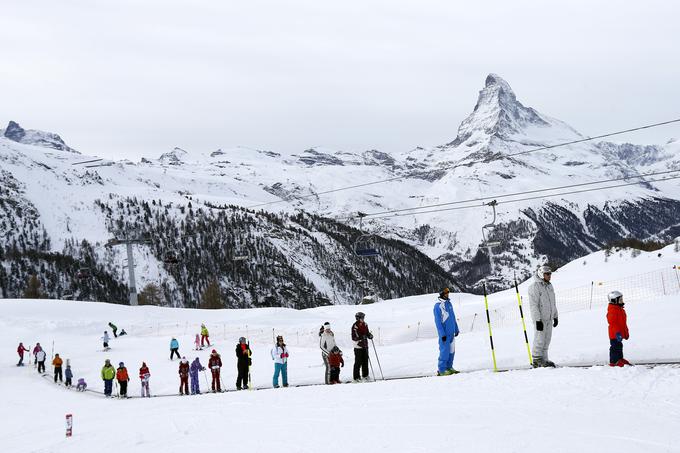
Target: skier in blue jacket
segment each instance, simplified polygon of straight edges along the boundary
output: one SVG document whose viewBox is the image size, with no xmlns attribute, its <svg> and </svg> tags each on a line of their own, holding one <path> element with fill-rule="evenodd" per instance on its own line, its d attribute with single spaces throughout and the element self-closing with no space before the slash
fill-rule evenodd
<svg viewBox="0 0 680 453">
<path fill-rule="evenodd" d="M 444 288 L 439 297 L 433 309 L 435 322 L 437 328 L 439 340 L 439 349 L 438 370 L 437 375 L 450 375 L 459 372 L 452 368 L 455 352 L 455 343 L 454 338 L 460 334 L 452 304 L 449 299 L 449 288 Z"/>
<path fill-rule="evenodd" d="M 177 339 L 173 337 L 170 343 L 170 348 L 171 352 L 170 356 L 170 360 L 173 360 L 173 357 L 176 353 L 178 360 L 180 357 L 178 350 L 179 348 L 179 343 Z"/>
</svg>

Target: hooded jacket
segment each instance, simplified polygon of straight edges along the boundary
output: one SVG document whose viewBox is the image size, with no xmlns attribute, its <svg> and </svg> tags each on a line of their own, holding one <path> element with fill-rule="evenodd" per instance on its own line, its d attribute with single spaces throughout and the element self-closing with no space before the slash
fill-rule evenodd
<svg viewBox="0 0 680 453">
<path fill-rule="evenodd" d="M 607 315 L 606 315 L 608 323 L 608 332 L 610 340 L 616 339 L 616 334 L 620 333 L 623 339 L 629 339 L 629 332 L 627 324 L 627 316 L 624 308 L 620 305 L 610 303 L 608 306 Z"/>
<path fill-rule="evenodd" d="M 199 371 L 201 371 L 205 368 L 201 365 L 199 358 L 197 357 L 191 364 L 190 368 L 190 372 L 191 376 L 196 377 L 198 376 Z"/>
<path fill-rule="evenodd" d="M 185 377 L 189 375 L 190 367 L 188 360 L 184 359 L 183 358 L 180 362 L 179 367 L 179 374 L 181 377 Z"/>
<path fill-rule="evenodd" d="M 106 365 L 105 364 L 101 371 L 101 376 L 103 380 L 113 380 L 116 374 L 116 371 L 114 367 L 110 364 Z"/>
<path fill-rule="evenodd" d="M 150 377 L 150 372 L 148 366 L 147 367 L 145 363 L 141 368 L 140 366 L 139 375 L 140 379 L 143 380 L 148 380 Z"/>
<path fill-rule="evenodd" d="M 534 275 L 534 280 L 529 287 L 528 291 L 530 312 L 533 320 L 536 321 L 551 322 L 553 319 L 558 318 L 558 311 L 556 305 L 554 289 L 552 284 L 544 280 L 542 275 Z"/>
<path fill-rule="evenodd" d="M 179 348 L 179 344 L 178 340 L 177 340 L 173 338 L 170 343 L 170 348 L 173 349 L 177 349 Z"/>
<path fill-rule="evenodd" d="M 439 297 L 433 309 L 435 324 L 440 338 L 445 336 L 449 337 L 457 335 L 459 331 L 452 304 L 449 299 L 444 299 Z"/>
</svg>

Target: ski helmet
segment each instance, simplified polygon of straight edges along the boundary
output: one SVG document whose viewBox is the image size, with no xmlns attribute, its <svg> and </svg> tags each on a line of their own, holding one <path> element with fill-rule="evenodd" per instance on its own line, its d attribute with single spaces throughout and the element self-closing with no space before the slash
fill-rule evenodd
<svg viewBox="0 0 680 453">
<path fill-rule="evenodd" d="M 323 326 L 324 329 L 327 330 L 331 330 L 331 327 L 330 322 L 325 322 Z"/>
<path fill-rule="evenodd" d="M 246 338 L 244 337 L 240 337 L 239 339 L 239 343 L 246 343 Z"/>
<path fill-rule="evenodd" d="M 543 265 L 539 267 L 538 271 L 539 275 L 547 274 L 551 274 L 552 272 L 551 267 L 547 265 Z"/>
<path fill-rule="evenodd" d="M 124 367 L 124 362 L 119 362 L 119 367 Z"/>
<path fill-rule="evenodd" d="M 608 299 L 610 303 L 620 304 L 622 301 L 623 294 L 621 292 L 614 290 L 616 291 L 611 291 L 608 295 Z"/>
<path fill-rule="evenodd" d="M 358 312 L 355 314 L 355 318 L 358 319 L 356 320 L 363 319 L 365 318 L 365 314 L 362 312 Z"/>
</svg>

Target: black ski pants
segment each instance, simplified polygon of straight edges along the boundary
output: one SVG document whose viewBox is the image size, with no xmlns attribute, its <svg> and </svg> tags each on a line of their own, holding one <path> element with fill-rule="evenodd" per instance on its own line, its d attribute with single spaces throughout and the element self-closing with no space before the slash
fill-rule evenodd
<svg viewBox="0 0 680 453">
<path fill-rule="evenodd" d="M 127 395 L 127 389 L 128 381 L 123 380 L 123 381 L 120 380 L 118 381 L 119 385 L 119 393 L 121 397 L 126 397 Z"/>
<path fill-rule="evenodd" d="M 330 374 L 329 383 L 339 383 L 340 381 L 340 368 L 338 367 L 334 367 L 330 368 Z"/>
<path fill-rule="evenodd" d="M 248 389 L 248 368 L 249 368 L 247 363 L 240 363 L 240 361 L 237 365 L 237 369 L 238 373 L 237 377 L 236 386 L 237 389 Z"/>
<path fill-rule="evenodd" d="M 366 378 L 369 376 L 368 348 L 354 348 L 354 352 L 355 358 L 353 370 L 353 378 L 356 380 L 361 377 Z"/>
<path fill-rule="evenodd" d="M 170 359 L 172 360 L 174 355 L 176 354 L 178 359 L 180 359 L 181 358 L 178 351 L 178 348 L 171 348 L 171 350 Z"/>
<path fill-rule="evenodd" d="M 623 343 L 615 339 L 610 339 L 610 363 L 613 364 L 617 363 L 621 359 L 623 359 Z"/>
<path fill-rule="evenodd" d="M 38 362 L 38 372 L 40 373 L 44 373 L 45 371 L 45 361 L 43 360 Z"/>
<path fill-rule="evenodd" d="M 55 366 L 54 371 L 54 381 L 56 384 L 57 380 L 58 378 L 60 382 L 63 382 L 62 367 L 60 366 Z"/>
</svg>

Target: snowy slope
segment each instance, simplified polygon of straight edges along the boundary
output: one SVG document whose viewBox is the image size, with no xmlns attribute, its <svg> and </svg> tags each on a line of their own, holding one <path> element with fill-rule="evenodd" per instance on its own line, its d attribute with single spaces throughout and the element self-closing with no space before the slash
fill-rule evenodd
<svg viewBox="0 0 680 453">
<path fill-rule="evenodd" d="M 70 359 L 76 377 L 84 376 L 92 388 L 101 389 L 98 373 L 104 358 L 125 362 L 132 376 L 130 394 L 139 392 L 136 370 L 144 359 L 152 372 L 152 394 L 177 393 L 177 362 L 168 361 L 168 342 L 173 334 L 181 341 L 181 352 L 191 359 L 197 354 L 205 364 L 206 352 L 191 352 L 189 344 L 200 322 L 209 322 L 212 337 L 225 363 L 223 381 L 231 389 L 235 378 L 234 344 L 247 328 L 253 347 L 253 378 L 256 385 L 269 386 L 272 367 L 268 354 L 272 332 L 284 335 L 291 349 L 289 372 L 291 384 L 323 381 L 316 332 L 322 322 L 330 319 L 347 361 L 341 375 L 345 379 L 351 375 L 352 354 L 348 335 L 355 308 L 339 306 L 305 310 L 265 309 L 211 311 L 123 306 L 62 301 L 3 300 L 0 339 L 6 357 L 0 396 L 13 413 L 0 426 L 0 442 L 7 451 L 90 452 L 108 445 L 121 451 L 170 452 L 219 448 L 261 452 L 312 451 L 322 445 L 325 452 L 345 451 L 357 442 L 368 451 L 424 452 L 457 449 L 469 451 L 544 451 L 547 444 L 552 451 L 677 451 L 680 440 L 676 427 L 678 414 L 676 402 L 680 396 L 680 367 L 612 369 L 608 367 L 521 371 L 493 374 L 486 330 L 458 336 L 455 366 L 461 370 L 480 370 L 451 377 L 257 391 L 195 397 L 174 397 L 121 401 L 67 391 L 38 376 L 32 367 L 14 368 L 12 352 L 19 340 L 30 346 L 39 340 L 49 352 L 54 339 L 56 352 Z M 416 321 L 431 324 L 432 294 L 361 307 L 373 332 L 399 330 L 404 336 L 375 336 L 384 375 L 397 376 L 433 373 L 437 354 L 436 340 L 406 335 Z M 629 360 L 679 359 L 680 338 L 676 331 L 680 316 L 678 293 L 664 298 L 627 302 L 631 340 L 624 345 Z M 559 363 L 606 363 L 608 346 L 604 306 L 562 314 L 551 346 L 551 358 Z M 599 280 L 615 280 L 666 266 L 680 258 L 670 247 L 661 254 L 643 254 L 633 259 L 627 252 L 607 258 L 596 254 L 563 267 L 553 275 L 557 291 Z M 493 329 L 499 367 L 526 366 L 528 359 L 519 323 Z M 132 334 L 113 341 L 110 353 L 99 352 L 99 337 L 109 319 Z M 477 310 L 483 302 L 477 295 L 455 295 L 454 302 L 458 315 Z M 64 439 L 64 414 L 74 415 L 74 438 Z M 489 304 L 503 303 L 503 294 L 491 294 Z"/>
</svg>

